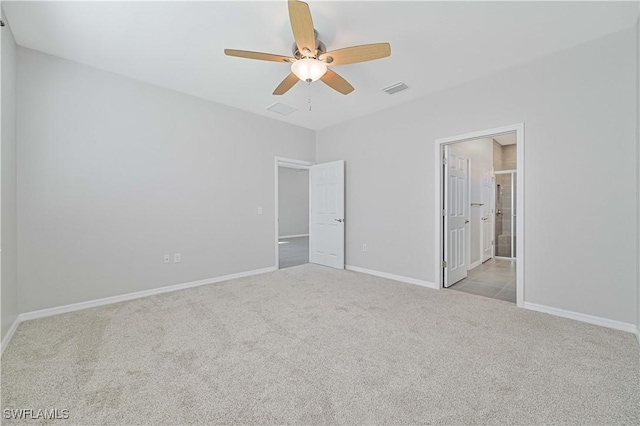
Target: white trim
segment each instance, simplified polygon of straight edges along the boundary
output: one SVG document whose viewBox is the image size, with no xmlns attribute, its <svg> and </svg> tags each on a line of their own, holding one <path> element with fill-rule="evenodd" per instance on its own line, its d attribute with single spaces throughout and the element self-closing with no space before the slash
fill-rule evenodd
<svg viewBox="0 0 640 426">
<path fill-rule="evenodd" d="M 6 334 L 2 340 L 1 344 L 0 353 L 0 357 L 1 357 L 12 338 L 22 320 L 21 319 L 19 314 L 14 321 Z"/>
<path fill-rule="evenodd" d="M 483 263 L 482 260 L 483 259 L 481 259 L 471 264 L 470 264 L 467 270 L 471 270 L 479 266 Z"/>
<path fill-rule="evenodd" d="M 426 281 L 408 277 L 377 271 L 350 265 L 345 265 L 345 269 L 351 271 L 375 276 L 410 284 L 416 285 L 433 289 L 437 289 L 437 287 L 434 283 Z"/>
<path fill-rule="evenodd" d="M 590 315 L 561 309 L 533 303 L 525 302 L 523 308 L 530 310 L 540 312 L 587 323 L 632 333 L 638 335 L 638 330 L 636 326 L 632 324 Z"/>
<path fill-rule="evenodd" d="M 280 236 L 279 239 L 297 238 L 302 237 L 309 237 L 309 234 L 296 234 L 298 235 L 294 235 Z"/>
<path fill-rule="evenodd" d="M 516 225 L 516 257 L 518 264 L 516 275 L 516 305 L 522 308 L 524 304 L 524 264 L 525 260 L 524 241 L 525 206 L 524 199 L 524 122 L 512 125 L 464 134 L 456 136 L 436 139 L 435 144 L 434 166 L 435 198 L 434 206 L 435 236 L 435 254 L 434 258 L 435 286 L 439 289 L 443 289 L 442 268 L 443 259 L 442 252 L 443 243 L 442 232 L 442 187 L 442 147 L 447 144 L 491 137 L 516 131 L 517 168 L 517 199 L 516 204 L 518 208 L 517 215 L 518 219 Z"/>
<path fill-rule="evenodd" d="M 279 270 L 279 250 L 278 246 L 279 238 L 287 238 L 285 237 L 279 237 L 279 193 L 278 189 L 279 185 L 279 167 L 310 170 L 311 166 L 316 163 L 307 161 L 275 156 L 274 184 L 275 204 L 274 202 L 275 214 L 275 259 L 274 268 Z M 309 207 L 310 205 L 310 198 L 309 200 Z"/>
<path fill-rule="evenodd" d="M 170 292 L 236 279 L 265 273 L 275 271 L 274 266 L 260 269 L 238 273 L 207 279 L 173 285 L 131 293 L 98 299 L 72 304 L 35 311 L 20 314 L 18 318 L 20 322 L 35 319 L 101 306 L 145 297 Z"/>
</svg>

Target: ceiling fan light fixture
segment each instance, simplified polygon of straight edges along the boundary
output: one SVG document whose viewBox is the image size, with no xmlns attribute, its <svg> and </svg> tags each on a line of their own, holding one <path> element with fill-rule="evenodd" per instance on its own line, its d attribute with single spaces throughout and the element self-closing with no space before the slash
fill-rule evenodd
<svg viewBox="0 0 640 426">
<path fill-rule="evenodd" d="M 319 79 L 327 72 L 327 68 L 326 64 L 316 59 L 308 58 L 304 58 L 306 59 L 301 59 L 295 62 L 291 65 L 291 71 L 301 80 L 310 83 L 315 81 Z"/>
</svg>

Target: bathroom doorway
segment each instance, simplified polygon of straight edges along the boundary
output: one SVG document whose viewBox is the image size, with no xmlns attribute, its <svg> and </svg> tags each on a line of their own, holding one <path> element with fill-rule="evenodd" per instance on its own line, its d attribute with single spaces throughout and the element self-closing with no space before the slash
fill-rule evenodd
<svg viewBox="0 0 640 426">
<path fill-rule="evenodd" d="M 438 278 L 438 284 L 442 287 L 510 302 L 522 307 L 524 296 L 522 237 L 523 226 L 521 214 L 516 221 L 518 201 L 523 200 L 522 159 L 523 125 L 518 125 L 435 141 L 439 165 L 437 169 L 438 206 L 437 227 L 439 238 L 437 266 L 442 272 Z"/>
</svg>

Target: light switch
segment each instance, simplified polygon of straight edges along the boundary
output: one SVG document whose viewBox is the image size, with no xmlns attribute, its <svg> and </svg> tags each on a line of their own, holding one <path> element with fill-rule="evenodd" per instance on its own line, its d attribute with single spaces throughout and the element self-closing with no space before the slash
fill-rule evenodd
<svg viewBox="0 0 640 426">
<path fill-rule="evenodd" d="M 263 214 L 263 210 L 262 207 L 258 207 L 257 212 L 258 215 L 262 215 Z"/>
<path fill-rule="evenodd" d="M 180 263 L 181 261 L 181 254 L 179 253 L 175 253 L 174 256 L 174 263 Z"/>
</svg>

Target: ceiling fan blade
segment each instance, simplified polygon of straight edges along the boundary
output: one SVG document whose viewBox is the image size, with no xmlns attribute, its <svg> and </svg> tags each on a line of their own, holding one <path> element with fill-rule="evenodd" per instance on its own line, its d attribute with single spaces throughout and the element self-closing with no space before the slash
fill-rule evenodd
<svg viewBox="0 0 640 426">
<path fill-rule="evenodd" d="M 298 77 L 293 73 L 290 73 L 279 85 L 275 90 L 274 89 L 273 95 L 282 95 L 288 91 L 290 89 L 299 81 L 300 81 Z"/>
<path fill-rule="evenodd" d="M 231 49 L 225 49 L 224 52 L 226 55 L 250 59 L 278 62 L 292 62 L 296 60 L 291 57 L 265 53 L 248 51 Z"/>
<path fill-rule="evenodd" d="M 390 43 L 376 43 L 374 44 L 370 44 L 350 47 L 324 53 L 319 58 L 321 61 L 327 59 L 326 63 L 331 66 L 338 65 L 350 64 L 374 60 L 390 56 L 391 52 Z M 329 56 L 331 60 L 328 59 Z"/>
<path fill-rule="evenodd" d="M 308 4 L 301 1 L 293 0 L 289 0 L 288 5 L 291 26 L 296 44 L 300 53 L 304 55 L 304 49 L 308 49 L 310 56 L 316 56 L 316 44 L 314 28 L 310 11 Z"/>
<path fill-rule="evenodd" d="M 323 82 L 335 90 L 345 95 L 350 93 L 355 89 L 346 80 L 330 69 L 328 69 L 321 79 Z"/>
</svg>

